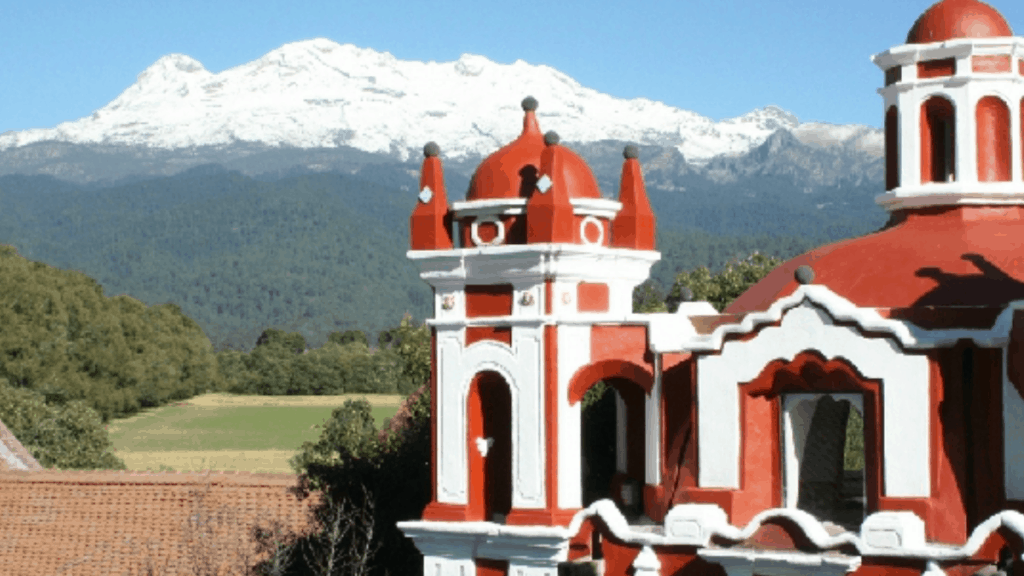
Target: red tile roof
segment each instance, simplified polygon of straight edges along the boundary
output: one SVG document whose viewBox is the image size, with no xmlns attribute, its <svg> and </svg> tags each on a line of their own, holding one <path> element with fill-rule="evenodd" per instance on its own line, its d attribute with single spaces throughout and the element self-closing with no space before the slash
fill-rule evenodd
<svg viewBox="0 0 1024 576">
<path fill-rule="evenodd" d="M 0 471 L 0 572 L 12 576 L 145 574 L 147 564 L 157 568 L 153 574 L 192 574 L 193 564 L 206 557 L 222 562 L 222 574 L 239 574 L 238 566 L 248 557 L 252 566 L 255 549 L 249 536 L 252 526 L 276 520 L 292 531 L 306 531 L 310 526 L 308 512 L 319 498 L 306 496 L 299 488 L 296 475 L 218 472 L 206 473 L 156 473 L 112 471 Z"/>
</svg>

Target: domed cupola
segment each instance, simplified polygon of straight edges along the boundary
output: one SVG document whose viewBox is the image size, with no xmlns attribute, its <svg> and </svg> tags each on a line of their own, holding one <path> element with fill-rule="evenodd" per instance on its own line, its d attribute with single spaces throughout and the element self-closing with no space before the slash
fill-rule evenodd
<svg viewBox="0 0 1024 576">
<path fill-rule="evenodd" d="M 887 308 L 961 306 L 999 306 L 1024 298 L 1024 261 L 1019 254 L 1024 242 L 1024 125 L 1024 38 L 1014 37 L 1005 19 L 994 8 L 975 0 L 943 0 L 926 10 L 911 28 L 906 42 L 872 58 L 885 73 L 885 86 L 879 91 L 885 102 L 886 191 L 875 200 L 890 213 L 890 225 L 880 232 L 822 247 L 787 262 L 735 301 L 727 311 L 734 313 L 762 310 L 798 287 L 794 274 L 801 264 L 812 267 L 816 282 L 862 307 Z"/>
<path fill-rule="evenodd" d="M 997 10 L 985 3 L 977 0 L 944 0 L 935 4 L 922 14 L 908 33 L 906 44 L 922 44 L 946 41 L 959 38 L 983 38 L 1012 36 L 1013 32 L 1007 22 Z"/>
<path fill-rule="evenodd" d="M 523 130 L 519 137 L 486 158 L 474 173 L 465 201 L 454 203 L 453 214 L 458 230 L 457 237 L 463 247 L 490 247 L 509 245 L 558 242 L 611 247 L 612 223 L 623 204 L 602 197 L 595 178 L 584 160 L 569 148 L 560 145 L 556 133 L 542 134 L 536 115 L 538 104 L 536 98 L 528 97 L 521 102 L 524 111 Z"/>
<path fill-rule="evenodd" d="M 924 12 L 909 31 L 906 43 L 874 56 L 873 60 L 885 73 L 885 86 L 880 90 L 885 106 L 886 191 L 877 201 L 889 211 L 928 207 L 973 204 L 1024 204 L 1024 184 L 1022 180 L 1021 111 L 1024 106 L 1024 67 L 1020 56 L 1024 51 L 1024 39 L 1013 37 L 1011 27 L 997 10 L 979 0 L 942 0 Z"/>
</svg>

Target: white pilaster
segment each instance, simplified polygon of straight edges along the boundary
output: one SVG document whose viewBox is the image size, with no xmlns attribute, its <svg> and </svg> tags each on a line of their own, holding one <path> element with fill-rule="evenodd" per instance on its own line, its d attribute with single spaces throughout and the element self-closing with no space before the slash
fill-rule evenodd
<svg viewBox="0 0 1024 576">
<path fill-rule="evenodd" d="M 661 439 L 662 371 L 661 354 L 654 354 L 654 381 L 651 393 L 646 399 L 645 410 L 646 423 L 645 428 L 645 482 L 649 485 L 658 485 L 661 481 Z"/>
</svg>

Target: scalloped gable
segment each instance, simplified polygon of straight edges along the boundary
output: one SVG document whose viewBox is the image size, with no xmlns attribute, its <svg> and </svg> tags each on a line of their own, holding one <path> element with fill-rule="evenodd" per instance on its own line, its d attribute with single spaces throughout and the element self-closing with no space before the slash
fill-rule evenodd
<svg viewBox="0 0 1024 576">
<path fill-rule="evenodd" d="M 891 336 L 905 349 L 930 349 L 953 346 L 958 340 L 969 339 L 981 347 L 1001 347 L 1008 341 L 1015 311 L 1024 309 L 1024 301 L 1013 302 L 1000 312 L 990 328 L 962 328 L 924 329 L 910 320 L 889 316 L 889 309 L 861 308 L 822 285 L 806 285 L 773 303 L 767 310 L 740 315 L 730 314 L 708 314 L 705 308 L 695 314 L 692 308 L 682 308 L 675 314 L 652 314 L 650 347 L 653 352 L 696 352 L 719 351 L 728 337 L 748 335 L 781 321 L 788 312 L 806 302 L 815 305 L 824 311 L 836 322 L 855 324 L 862 332 Z M 699 326 L 708 326 L 712 331 L 703 333 Z"/>
</svg>

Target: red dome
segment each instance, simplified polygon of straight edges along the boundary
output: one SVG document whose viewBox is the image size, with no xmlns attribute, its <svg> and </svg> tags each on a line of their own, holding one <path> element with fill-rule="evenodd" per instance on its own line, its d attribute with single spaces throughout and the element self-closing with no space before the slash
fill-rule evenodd
<svg viewBox="0 0 1024 576">
<path fill-rule="evenodd" d="M 907 43 L 925 43 L 945 41 L 956 38 L 979 38 L 1013 36 L 1013 32 L 1003 16 L 998 11 L 987 4 L 976 0 L 942 0 L 932 6 L 921 15 L 908 33 Z"/>
<path fill-rule="evenodd" d="M 528 97 L 523 103 L 525 113 L 522 133 L 517 139 L 486 158 L 475 171 L 466 196 L 467 201 L 490 199 L 503 199 L 526 198 L 531 194 L 539 177 L 541 155 L 545 148 L 544 137 L 535 116 L 536 101 Z M 595 178 L 586 163 L 577 155 L 566 148 L 561 175 L 548 175 L 557 181 L 564 182 L 571 198 L 601 198 Z"/>
<path fill-rule="evenodd" d="M 902 222 L 886 230 L 819 248 L 785 263 L 742 295 L 726 311 L 730 313 L 742 313 L 766 309 L 776 300 L 792 293 L 797 287 L 793 272 L 801 265 L 809 265 L 814 271 L 814 284 L 827 286 L 832 291 L 861 307 L 897 308 L 919 306 L 1002 306 L 1013 300 L 1024 299 L 1024 261 L 1020 249 L 1024 244 L 1024 206 L 995 207 L 962 206 L 918 210 L 906 215 Z"/>
</svg>

